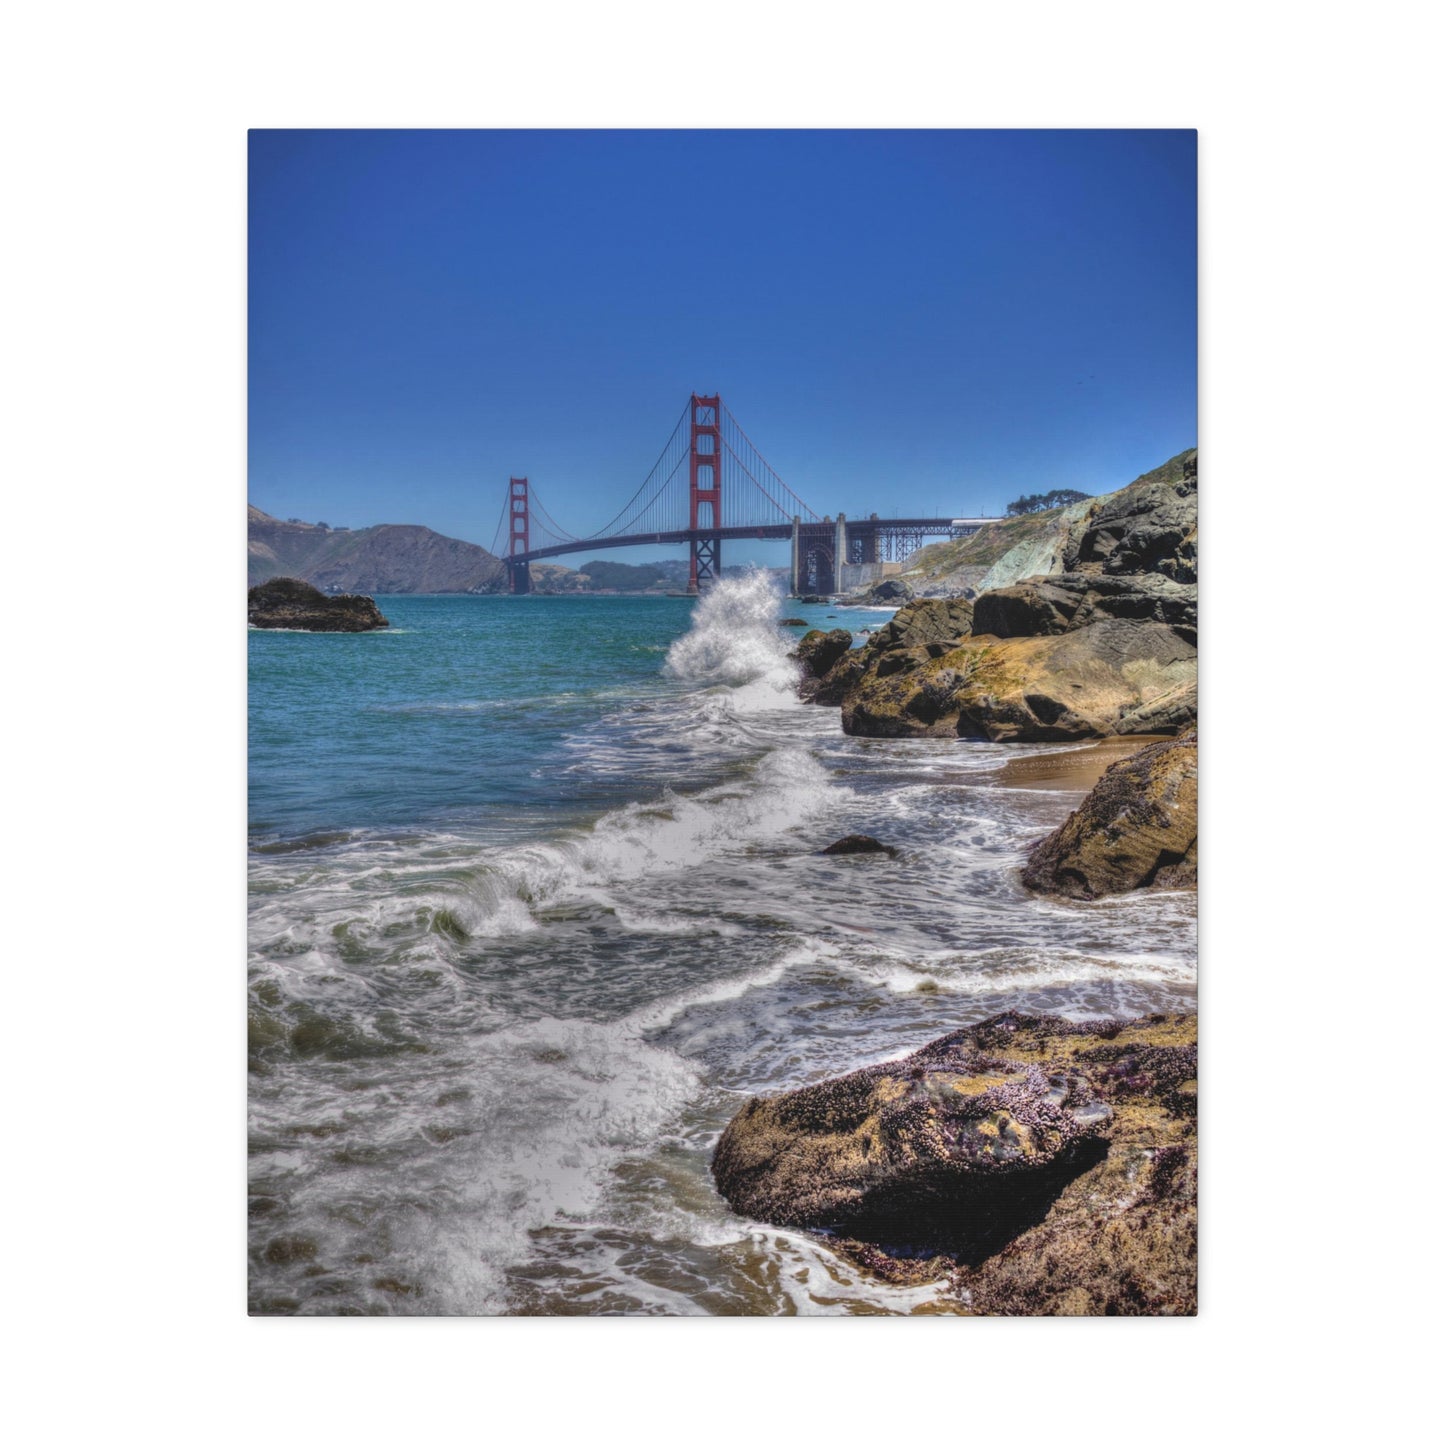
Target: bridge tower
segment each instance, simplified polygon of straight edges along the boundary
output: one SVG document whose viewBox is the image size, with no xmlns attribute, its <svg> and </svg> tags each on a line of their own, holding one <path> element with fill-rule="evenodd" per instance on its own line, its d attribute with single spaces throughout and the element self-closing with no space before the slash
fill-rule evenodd
<svg viewBox="0 0 1445 1445">
<path fill-rule="evenodd" d="M 693 534 L 690 542 L 689 593 L 696 595 L 721 579 L 721 474 L 720 395 L 702 396 L 695 393 L 691 397 L 689 475 L 689 530 Z"/>
<path fill-rule="evenodd" d="M 529 482 L 527 477 L 512 477 L 510 480 L 508 566 L 510 592 L 515 595 L 525 595 L 531 591 L 529 562 L 511 560 L 529 550 L 530 519 L 529 504 Z"/>
</svg>

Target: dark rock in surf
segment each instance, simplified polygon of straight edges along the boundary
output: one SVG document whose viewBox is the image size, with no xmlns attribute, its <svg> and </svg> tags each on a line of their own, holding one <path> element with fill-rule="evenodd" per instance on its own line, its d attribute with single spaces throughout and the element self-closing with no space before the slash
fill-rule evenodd
<svg viewBox="0 0 1445 1445">
<path fill-rule="evenodd" d="M 261 629 L 295 629 L 325 632 L 360 632 L 389 627 L 389 623 L 371 598 L 352 594 L 328 596 L 309 584 L 290 578 L 276 578 L 249 589 L 248 595 L 248 624 Z"/>
<path fill-rule="evenodd" d="M 1007 1013 L 947 1035 L 913 1054 L 785 1094 L 750 1100 L 728 1124 L 711 1163 L 718 1189 L 737 1213 L 772 1223 L 827 1231 L 826 1244 L 863 1267 L 897 1284 L 939 1281 L 952 1288 L 962 1312 L 991 1315 L 1174 1315 L 1195 1313 L 1197 1250 L 1196 1020 L 1190 1015 L 1081 1023 Z"/>
<path fill-rule="evenodd" d="M 805 678 L 822 678 L 832 667 L 852 646 L 852 633 L 843 629 L 835 629 L 825 633 L 820 629 L 812 629 L 804 635 L 791 655 L 801 666 Z"/>
<path fill-rule="evenodd" d="M 712 1168 L 720 1191 L 736 1211 L 770 1222 L 831 1230 L 901 1243 L 920 1243 L 951 1233 L 987 1235 L 987 1219 L 1039 1194 L 1054 1197 L 1066 1182 L 1080 1144 L 1099 1135 L 1113 1113 L 1078 1070 L 1049 1074 L 1026 1063 L 1000 1060 L 975 1047 L 964 1030 L 900 1061 L 880 1064 L 772 1099 L 754 1099 L 731 1121 L 716 1150 Z"/>
<path fill-rule="evenodd" d="M 1078 808 L 1057 830 L 1035 845 L 1023 873 L 1022 882 L 1033 891 L 1087 899 L 1139 889 L 1181 889 L 1197 887 L 1197 830 L 1198 762 L 1197 732 L 1149 746 L 1111 766 Z"/>
<path fill-rule="evenodd" d="M 808 625 L 805 619 L 793 617 L 780 619 L 779 626 L 801 626 L 805 627 Z"/>
<path fill-rule="evenodd" d="M 822 705 L 839 706 L 850 689 L 862 676 L 865 666 L 864 649 L 852 649 L 844 654 L 821 678 L 805 677 L 799 682 L 798 695 L 802 701 Z"/>
<path fill-rule="evenodd" d="M 869 602 L 879 603 L 900 602 L 911 600 L 914 595 L 912 586 L 898 578 L 888 578 L 876 584 L 867 595 Z"/>
<path fill-rule="evenodd" d="M 866 854 L 884 854 L 890 857 L 898 857 L 898 849 L 883 843 L 869 835 L 854 834 L 846 836 L 820 850 L 820 854 L 828 856 Z"/>
</svg>

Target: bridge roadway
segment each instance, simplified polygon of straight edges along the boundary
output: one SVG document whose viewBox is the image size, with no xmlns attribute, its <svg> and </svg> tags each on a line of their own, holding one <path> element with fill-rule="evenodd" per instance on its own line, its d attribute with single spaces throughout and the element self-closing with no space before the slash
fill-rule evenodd
<svg viewBox="0 0 1445 1445">
<path fill-rule="evenodd" d="M 841 514 L 835 519 L 806 523 L 796 518 L 790 522 L 651 532 L 575 540 L 527 550 L 503 559 L 512 573 L 514 592 L 530 591 L 529 563 L 564 555 L 643 545 L 687 545 L 695 541 L 792 540 L 792 591 L 825 593 L 840 590 L 839 552 L 843 563 L 877 563 L 886 539 L 894 540 L 905 555 L 921 546 L 924 536 L 964 538 L 997 518 L 883 518 L 876 515 L 850 520 Z"/>
</svg>

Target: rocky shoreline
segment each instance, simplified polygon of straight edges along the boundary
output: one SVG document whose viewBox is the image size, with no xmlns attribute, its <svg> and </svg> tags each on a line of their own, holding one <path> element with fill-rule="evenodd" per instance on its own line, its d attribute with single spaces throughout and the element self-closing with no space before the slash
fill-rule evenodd
<svg viewBox="0 0 1445 1445">
<path fill-rule="evenodd" d="M 906 1284 L 946 1278 L 960 1310 L 979 1314 L 1193 1314 L 1197 1308 L 1197 1019 L 1187 1014 L 1087 1024 L 1008 1013 L 940 1038 L 907 1057 L 744 1105 L 721 1136 L 712 1165 L 718 1189 L 737 1212 L 769 1222 L 821 1232 L 833 1248 L 881 1277 Z M 1141 889 L 1197 887 L 1197 454 L 1191 450 L 1115 494 L 1062 509 L 1050 530 L 1031 520 L 1027 538 L 988 572 L 999 584 L 964 595 L 911 599 L 859 649 L 845 630 L 809 631 L 796 646 L 802 700 L 840 708 L 842 730 L 856 736 L 984 739 L 995 742 L 1110 740 L 1123 749 L 1064 823 L 1034 844 L 1018 881 L 1028 891 L 1081 902 Z M 1022 557 L 1038 571 L 1010 576 Z"/>
</svg>

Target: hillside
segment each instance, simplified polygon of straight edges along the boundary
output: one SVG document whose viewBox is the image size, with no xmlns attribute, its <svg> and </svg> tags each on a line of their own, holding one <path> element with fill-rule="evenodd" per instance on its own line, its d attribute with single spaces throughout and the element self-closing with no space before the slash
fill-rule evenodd
<svg viewBox="0 0 1445 1445">
<path fill-rule="evenodd" d="M 964 539 L 931 544 L 914 554 L 899 577 L 919 597 L 972 595 L 1012 584 L 1025 577 L 1061 573 L 1068 564 L 1066 553 L 1095 517 L 1129 505 L 1129 500 L 1157 486 L 1188 491 L 1196 485 L 1197 450 L 1190 448 L 1115 492 L 1052 510 L 999 520 Z"/>
<path fill-rule="evenodd" d="M 423 526 L 386 524 L 354 530 L 277 519 L 253 506 L 248 508 L 248 587 L 278 576 L 295 577 L 319 588 L 367 594 L 493 592 L 506 590 L 506 571 L 502 563 L 483 547 L 439 534 Z"/>
</svg>

